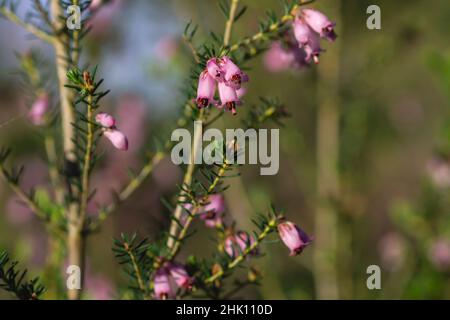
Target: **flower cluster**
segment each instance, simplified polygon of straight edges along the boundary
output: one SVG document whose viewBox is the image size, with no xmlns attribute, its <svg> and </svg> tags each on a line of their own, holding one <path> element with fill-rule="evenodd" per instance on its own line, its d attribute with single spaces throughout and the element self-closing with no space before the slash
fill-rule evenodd
<svg viewBox="0 0 450 320">
<path fill-rule="evenodd" d="M 241 86 L 243 82 L 249 81 L 248 75 L 240 70 L 240 69 L 227 55 L 219 58 L 215 57 L 208 60 L 206 65 L 206 69 L 200 74 L 197 93 L 196 103 L 199 109 L 207 107 L 211 104 L 220 107 L 224 107 L 234 115 L 236 114 L 236 106 L 241 104 L 239 91 L 242 90 Z M 216 85 L 217 83 L 220 99 L 220 104 L 215 99 Z"/>
<path fill-rule="evenodd" d="M 292 31 L 288 31 L 283 42 L 274 42 L 265 57 L 265 64 L 269 70 L 274 72 L 279 71 L 286 70 L 293 67 L 300 67 L 308 65 L 312 62 L 319 63 L 319 55 L 324 51 L 321 47 L 320 40 L 322 38 L 332 42 L 336 39 L 336 35 L 334 31 L 335 23 L 330 20 L 321 12 L 313 9 L 301 9 L 292 24 Z"/>
<path fill-rule="evenodd" d="M 155 272 L 154 281 L 154 294 L 156 299 L 164 300 L 167 299 L 172 299 L 176 298 L 177 290 L 180 289 L 190 290 L 192 286 L 192 278 L 188 274 L 184 266 L 180 264 L 172 262 L 167 262 Z"/>
<path fill-rule="evenodd" d="M 101 126 L 103 131 L 103 135 L 112 143 L 114 147 L 120 150 L 124 150 L 124 151 L 128 150 L 128 140 L 124 133 L 117 129 L 116 125 L 116 121 L 114 117 L 104 112 L 96 114 L 95 121 Z"/>
</svg>

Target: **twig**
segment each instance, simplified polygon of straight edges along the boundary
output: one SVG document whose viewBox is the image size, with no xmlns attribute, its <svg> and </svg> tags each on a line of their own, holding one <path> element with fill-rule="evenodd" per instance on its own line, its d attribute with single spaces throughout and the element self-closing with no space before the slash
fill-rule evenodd
<svg viewBox="0 0 450 320">
<path fill-rule="evenodd" d="M 51 43 L 53 42 L 53 37 L 47 33 L 30 23 L 28 23 L 24 21 L 13 12 L 6 8 L 7 7 L 1 7 L 0 5 L 0 13 L 2 14 L 8 19 L 16 24 L 21 26 L 26 30 L 38 38 L 46 42 Z"/>
<path fill-rule="evenodd" d="M 224 46 L 228 46 L 230 41 L 232 29 L 235 18 L 236 12 L 239 2 L 239 0 L 232 0 L 230 8 L 229 17 L 226 23 L 224 35 L 224 40 L 223 42 Z"/>
<path fill-rule="evenodd" d="M 142 278 L 142 275 L 135 256 L 132 251 L 128 243 L 124 243 L 124 248 L 129 256 L 135 272 L 139 288 L 143 293 L 145 298 L 147 299 L 148 298 L 147 291 L 146 287 Z"/>
<path fill-rule="evenodd" d="M 267 235 L 273 231 L 277 224 L 276 218 L 271 219 L 265 228 L 255 241 L 242 252 L 241 254 L 228 264 L 225 270 L 221 269 L 221 270 L 205 280 L 205 284 L 212 283 L 223 276 L 226 272 L 233 269 L 239 265 L 250 253 L 254 251 L 267 236 Z"/>
</svg>

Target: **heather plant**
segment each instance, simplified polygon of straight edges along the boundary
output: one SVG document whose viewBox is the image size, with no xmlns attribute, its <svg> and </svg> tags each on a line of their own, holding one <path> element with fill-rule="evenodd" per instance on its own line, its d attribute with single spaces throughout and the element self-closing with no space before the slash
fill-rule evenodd
<svg viewBox="0 0 450 320">
<path fill-rule="evenodd" d="M 95 207 L 95 190 L 92 186 L 92 175 L 102 155 L 97 143 L 106 138 L 115 152 L 126 152 L 133 143 L 121 130 L 121 125 L 114 115 L 102 111 L 108 80 L 98 79 L 97 70 L 103 66 L 84 66 L 80 61 L 83 41 L 89 30 L 89 19 L 109 1 L 50 0 L 47 4 L 34 0 L 34 7 L 25 20 L 17 15 L 15 0 L 3 0 L 0 4 L 0 13 L 52 47 L 55 53 L 56 76 L 49 80 L 42 70 L 42 57 L 34 51 L 18 55 L 24 78 L 35 97 L 28 115 L 29 121 L 39 129 L 47 157 L 48 173 L 52 187 L 50 191 L 37 187 L 29 194 L 20 187 L 25 168 L 11 165 L 13 161 L 9 147 L 0 150 L 0 176 L 45 225 L 53 250 L 40 283 L 37 279 L 24 283 L 24 273 L 15 272 L 15 262 L 10 267 L 7 253 L 0 254 L 0 286 L 22 299 L 38 299 L 46 291 L 49 298 L 81 299 L 85 285 L 86 263 L 86 239 L 100 228 L 105 220 L 140 187 L 162 160 L 168 157 L 174 144 L 168 136 L 160 136 L 148 153 L 147 161 L 139 172 L 131 174 L 131 180 L 114 194 L 114 201 L 105 206 Z M 168 199 L 162 199 L 170 215 L 170 228 L 153 238 L 135 234 L 126 235 L 114 240 L 112 249 L 118 262 L 129 276 L 129 288 L 122 297 L 140 299 L 229 298 L 247 285 L 256 285 L 264 279 L 248 262 L 262 254 L 264 241 L 279 238 L 288 248 L 285 254 L 298 255 L 314 241 L 298 225 L 285 219 L 289 214 L 268 203 L 268 211 L 254 217 L 255 230 L 239 230 L 227 219 L 223 193 L 228 188 L 226 180 L 239 175 L 239 164 L 231 163 L 225 155 L 239 156 L 243 149 L 234 141 L 224 141 L 215 144 L 213 150 L 221 161 L 211 164 L 196 164 L 196 151 L 202 137 L 193 131 L 191 161 L 183 167 L 184 174 L 177 193 Z M 233 36 L 233 27 L 247 11 L 247 7 L 238 0 L 220 1 L 219 6 L 225 17 L 224 34 L 211 32 L 207 38 L 197 39 L 197 26 L 192 21 L 186 25 L 183 38 L 192 55 L 191 77 L 185 81 L 185 101 L 180 107 L 180 117 L 172 128 L 190 128 L 192 123 L 201 121 L 203 128 L 211 128 L 220 117 L 240 117 L 244 128 L 260 128 L 270 121 L 281 125 L 288 112 L 278 99 L 261 96 L 259 105 L 244 109 L 246 84 L 252 80 L 251 70 L 244 69 L 249 61 L 269 49 L 270 54 L 264 59 L 275 68 L 304 68 L 318 63 L 323 50 L 320 45 L 322 40 L 332 41 L 336 39 L 335 24 L 322 13 L 310 7 L 311 1 L 282 1 L 282 15 L 270 11 L 261 21 L 257 33 L 238 39 Z M 193 220 L 203 221 L 206 227 L 215 230 L 215 253 L 208 259 L 190 255 L 183 261 L 179 255 L 187 239 L 196 236 L 192 229 Z M 70 6 L 79 6 L 81 13 L 80 29 L 69 29 L 66 23 Z M 241 266 L 247 270 L 245 278 L 235 272 Z"/>
</svg>

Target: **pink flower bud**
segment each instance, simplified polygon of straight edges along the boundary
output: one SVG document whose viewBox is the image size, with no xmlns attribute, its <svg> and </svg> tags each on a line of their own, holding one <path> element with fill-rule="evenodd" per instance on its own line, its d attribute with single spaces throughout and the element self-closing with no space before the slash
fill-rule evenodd
<svg viewBox="0 0 450 320">
<path fill-rule="evenodd" d="M 181 288 L 188 289 L 192 288 L 192 279 L 188 274 L 186 270 L 183 265 L 175 263 L 170 263 L 168 266 L 168 270 L 170 274 L 170 275 L 174 280 L 177 286 Z"/>
<path fill-rule="evenodd" d="M 114 128 L 110 128 L 112 129 L 105 129 L 103 134 L 113 145 L 117 149 L 125 151 L 128 150 L 128 141 L 126 136 L 120 131 Z"/>
<path fill-rule="evenodd" d="M 156 299 L 164 300 L 169 299 L 175 299 L 176 297 L 176 291 L 171 281 L 169 274 L 165 268 L 160 268 L 162 269 L 157 270 L 155 274 L 154 281 L 154 294 Z"/>
<path fill-rule="evenodd" d="M 110 128 L 114 127 L 116 122 L 115 118 L 107 113 L 106 113 L 103 112 L 96 115 L 95 120 L 98 123 L 102 126 L 106 128 Z"/>
<path fill-rule="evenodd" d="M 249 78 L 247 74 L 241 71 L 239 67 L 229 58 L 226 56 L 221 59 L 223 67 L 222 68 L 224 72 L 224 77 L 226 84 L 236 90 L 240 89 L 241 87 L 242 82 L 248 82 Z"/>
<path fill-rule="evenodd" d="M 225 210 L 225 202 L 223 196 L 219 194 L 216 194 L 209 196 L 208 201 L 209 203 L 202 208 L 200 212 L 200 218 L 205 221 L 205 224 L 207 227 L 214 228 L 222 225 L 223 220 L 222 219 L 222 215 Z"/>
<path fill-rule="evenodd" d="M 218 86 L 220 98 L 221 100 L 221 106 L 225 106 L 228 111 L 231 111 L 234 116 L 237 112 L 236 111 L 236 106 L 241 104 L 241 102 L 237 95 L 236 90 L 229 86 L 225 83 L 221 82 L 219 82 Z"/>
<path fill-rule="evenodd" d="M 46 116 L 47 113 L 50 107 L 50 105 L 49 98 L 47 94 L 42 94 L 42 95 L 38 97 L 31 107 L 30 112 L 29 110 L 28 116 L 29 120 L 35 125 L 39 126 L 45 124 Z"/>
<path fill-rule="evenodd" d="M 278 225 L 278 231 L 281 239 L 284 243 L 290 250 L 290 256 L 294 256 L 300 254 L 306 246 L 310 244 L 312 240 L 307 234 L 296 225 L 291 222 L 283 222 Z"/>
<path fill-rule="evenodd" d="M 216 83 L 213 77 L 212 78 L 206 69 L 200 74 L 199 81 L 197 91 L 197 96 L 196 101 L 198 108 L 204 108 L 212 104 L 217 105 L 217 103 L 214 99 L 215 92 L 216 88 Z"/>
<path fill-rule="evenodd" d="M 334 41 L 337 37 L 334 31 L 335 23 L 331 21 L 322 13 L 316 10 L 312 9 L 304 9 L 300 12 L 302 17 L 309 26 L 323 38 L 325 38 L 330 41 Z"/>
</svg>

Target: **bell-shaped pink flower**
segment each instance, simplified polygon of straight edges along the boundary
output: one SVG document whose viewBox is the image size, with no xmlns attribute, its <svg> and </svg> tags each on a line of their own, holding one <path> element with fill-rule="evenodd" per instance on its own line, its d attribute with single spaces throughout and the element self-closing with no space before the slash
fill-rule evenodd
<svg viewBox="0 0 450 320">
<path fill-rule="evenodd" d="M 322 37 L 330 41 L 334 41 L 337 37 L 334 31 L 335 23 L 329 20 L 324 14 L 319 11 L 312 9 L 302 9 L 301 12 L 301 16 L 310 27 Z"/>
<path fill-rule="evenodd" d="M 216 88 L 216 82 L 214 78 L 209 74 L 208 70 L 204 70 L 199 77 L 199 81 L 197 90 L 197 94 L 196 103 L 199 108 L 204 108 L 212 104 L 217 105 L 217 103 L 214 99 Z"/>
<path fill-rule="evenodd" d="M 176 263 L 169 263 L 167 267 L 168 271 L 170 275 L 173 279 L 178 287 L 186 289 L 190 289 L 192 286 L 192 279 L 187 272 L 184 266 L 180 264 Z"/>
<path fill-rule="evenodd" d="M 100 112 L 102 113 L 98 113 L 95 117 L 95 121 L 102 126 L 106 128 L 111 128 L 115 126 L 116 122 L 115 118 L 109 114 L 108 113 Z"/>
<path fill-rule="evenodd" d="M 176 289 L 171 281 L 169 272 L 164 268 L 160 268 L 160 269 L 156 271 L 154 279 L 154 294 L 156 299 L 162 300 L 171 299 L 175 299 L 176 297 Z"/>
<path fill-rule="evenodd" d="M 281 239 L 284 243 L 290 250 L 290 256 L 294 256 L 300 254 L 306 246 L 310 244 L 313 240 L 307 234 L 296 225 L 291 222 L 283 222 L 278 225 L 278 231 Z"/>
<path fill-rule="evenodd" d="M 215 58 L 215 57 L 208 60 L 206 65 L 209 75 L 214 79 L 219 82 L 223 82 L 225 79 L 225 73 L 222 67 L 223 63 L 221 59 L 219 58 Z"/>
<path fill-rule="evenodd" d="M 40 126 L 40 125 L 44 125 L 46 121 L 46 116 L 48 111 L 50 107 L 50 103 L 49 98 L 47 94 L 41 94 L 33 104 L 28 114 L 28 117 L 31 122 L 35 125 Z"/>
<path fill-rule="evenodd" d="M 303 46 L 309 43 L 312 36 L 315 33 L 308 25 L 303 19 L 297 18 L 296 18 L 293 24 L 293 29 L 295 38 L 299 44 L 299 45 Z"/>
<path fill-rule="evenodd" d="M 221 58 L 222 63 L 222 67 L 224 74 L 225 72 L 224 77 L 226 84 L 236 90 L 240 89 L 241 87 L 242 82 L 248 82 L 249 78 L 247 74 L 241 71 L 239 67 L 229 58 L 229 57 L 225 56 Z"/>
<path fill-rule="evenodd" d="M 218 226 L 222 225 L 223 221 L 222 216 L 225 210 L 225 202 L 223 196 L 220 194 L 216 194 L 208 196 L 208 203 L 200 211 L 200 218 L 204 221 L 206 226 L 212 228 L 218 227 Z"/>
<path fill-rule="evenodd" d="M 105 129 L 103 134 L 113 145 L 117 149 L 125 151 L 128 150 L 128 140 L 126 136 L 120 131 L 114 127 L 109 129 Z"/>
<path fill-rule="evenodd" d="M 450 270 L 450 240 L 442 238 L 435 241 L 431 246 L 429 250 L 429 256 L 431 261 L 435 267 L 441 271 L 446 271 Z"/>
<path fill-rule="evenodd" d="M 241 104 L 241 102 L 237 95 L 237 93 L 235 89 L 222 82 L 219 82 L 218 86 L 220 99 L 221 99 L 221 106 L 223 106 L 234 115 L 237 113 L 236 110 L 236 106 Z"/>
</svg>

